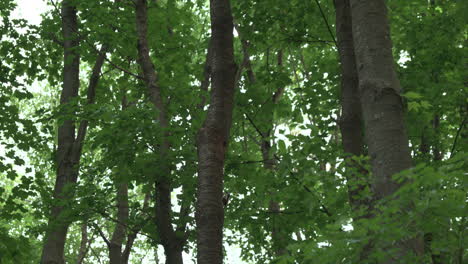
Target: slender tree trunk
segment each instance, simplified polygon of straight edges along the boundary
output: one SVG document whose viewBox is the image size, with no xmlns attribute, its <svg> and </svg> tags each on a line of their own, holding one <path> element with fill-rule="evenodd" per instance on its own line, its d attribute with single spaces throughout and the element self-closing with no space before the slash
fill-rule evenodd
<svg viewBox="0 0 468 264">
<path fill-rule="evenodd" d="M 400 94 L 401 87 L 395 71 L 392 50 L 386 6 L 384 0 L 351 0 L 351 10 L 354 46 L 359 79 L 359 87 L 363 117 L 365 124 L 366 139 L 371 160 L 373 180 L 372 189 L 376 199 L 381 199 L 394 193 L 401 186 L 391 179 L 393 175 L 412 166 L 411 156 L 404 124 L 402 101 Z M 396 258 L 390 258 L 384 263 L 396 263 L 400 259 L 412 253 L 419 255 L 423 253 L 423 244 L 420 238 L 398 241 L 390 246 L 398 251 Z"/>
<path fill-rule="evenodd" d="M 110 241 L 109 250 L 109 254 L 110 264 L 123 264 L 122 245 L 124 240 L 126 236 L 126 232 L 128 223 L 129 212 L 128 197 L 128 183 L 119 183 L 117 193 L 117 222 Z"/>
<path fill-rule="evenodd" d="M 277 257 L 287 254 L 287 240 L 288 234 L 286 234 L 281 227 L 281 222 L 276 221 L 281 219 L 281 210 L 279 200 L 272 198 L 269 202 L 269 206 L 268 210 L 272 213 L 272 231 L 271 231 L 273 251 Z M 271 174 L 275 172 L 276 161 L 273 156 L 274 153 L 271 153 L 272 145 L 271 135 L 274 131 L 273 108 L 271 108 L 271 112 L 264 114 L 269 117 L 267 123 L 268 125 L 267 132 L 261 135 L 261 149 L 264 168 L 268 170 Z M 271 103 L 275 105 L 278 103 L 283 93 L 285 88 L 284 86 L 279 86 L 276 90 L 271 99 Z M 283 51 L 279 49 L 277 56 L 277 66 L 281 69 L 283 66 Z M 275 193 L 271 193 L 271 197 L 275 197 Z M 248 72 L 249 76 L 254 74 Z"/>
<path fill-rule="evenodd" d="M 88 239 L 87 222 L 83 222 L 82 226 L 81 227 L 81 238 L 80 247 L 77 260 L 77 264 L 81 264 L 86 256 L 88 249 Z"/>
<path fill-rule="evenodd" d="M 280 215 L 280 203 L 274 199 L 269 200 L 269 207 L 268 209 L 271 214 L 271 223 L 272 250 L 277 257 L 281 256 L 287 253 L 286 247 L 287 236 L 280 227 L 282 225 L 276 221 Z M 263 166 L 268 172 L 273 173 L 275 172 L 276 161 L 271 153 L 272 145 L 271 135 L 274 127 L 273 112 L 273 108 L 266 108 L 271 110 L 271 112 L 263 113 L 263 116 L 267 117 L 266 124 L 268 124 L 267 128 L 263 131 L 257 130 L 258 133 L 261 138 L 260 143 L 260 150 L 262 154 Z M 241 33 L 238 27 L 236 27 L 237 32 L 239 32 L 242 45 L 243 57 L 242 67 L 246 68 L 248 80 L 252 84 L 256 84 L 256 78 L 252 68 L 248 48 L 250 45 L 247 40 L 243 38 Z M 282 86 L 277 88 L 268 103 L 275 105 L 278 103 L 284 91 L 285 86 Z M 283 51 L 279 49 L 277 56 L 277 66 L 282 69 L 283 63 Z M 237 86 L 238 83 L 242 74 L 241 70 L 237 70 L 235 85 Z M 271 193 L 270 196 L 274 197 L 275 193 Z M 253 120 L 249 120 L 253 123 Z"/>
<path fill-rule="evenodd" d="M 230 4 L 229 0 L 210 0 L 212 38 L 211 42 L 213 55 L 212 60 L 212 86 L 210 102 L 206 118 L 198 134 L 198 182 L 196 215 L 197 235 L 197 259 L 199 264 L 221 264 L 223 260 L 223 234 L 224 212 L 222 200 L 223 192 L 223 185 L 224 163 L 232 120 L 233 103 L 236 69 L 233 51 L 233 22 Z"/>
<path fill-rule="evenodd" d="M 171 264 L 175 264 L 182 263 L 182 253 L 185 242 L 184 236 L 178 236 L 173 227 L 171 217 L 172 212 L 170 195 L 172 190 L 170 176 L 171 172 L 169 162 L 165 160 L 168 156 L 170 151 L 170 145 L 168 139 L 168 132 L 169 124 L 167 111 L 161 96 L 161 90 L 157 81 L 158 77 L 150 57 L 150 49 L 147 38 L 148 17 L 147 12 L 148 9 L 146 0 L 136 0 L 135 4 L 136 10 L 136 23 L 138 39 L 138 49 L 139 63 L 143 71 L 145 83 L 147 87 L 150 100 L 158 112 L 158 114 L 155 119 L 159 122 L 160 127 L 162 131 L 162 141 L 159 147 L 160 160 L 159 169 L 156 176 L 155 188 L 156 190 L 156 224 L 161 241 L 165 251 L 166 259 L 166 263 Z"/>
</svg>

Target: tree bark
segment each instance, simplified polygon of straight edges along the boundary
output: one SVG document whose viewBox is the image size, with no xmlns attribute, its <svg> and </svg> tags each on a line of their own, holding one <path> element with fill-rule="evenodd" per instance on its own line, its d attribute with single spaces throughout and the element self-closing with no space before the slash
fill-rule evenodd
<svg viewBox="0 0 468 264">
<path fill-rule="evenodd" d="M 117 193 L 117 222 L 110 241 L 109 250 L 109 258 L 111 264 L 123 264 L 122 245 L 124 240 L 126 236 L 126 232 L 128 221 L 129 214 L 128 195 L 128 183 L 119 183 Z"/>
<path fill-rule="evenodd" d="M 62 3 L 62 30 L 64 41 L 64 57 L 63 80 L 63 86 L 60 100 L 60 104 L 64 106 L 74 98 L 78 96 L 79 82 L 79 68 L 80 58 L 78 49 L 79 47 L 79 42 L 76 34 L 78 30 L 77 17 L 77 12 L 75 7 L 71 1 L 64 0 Z M 59 201 L 62 203 L 70 198 L 70 192 L 65 190 L 65 185 L 76 183 L 77 173 L 72 155 L 75 138 L 75 126 L 74 121 L 68 118 L 59 126 L 58 131 L 57 165 L 56 178 L 53 197 L 54 201 Z M 42 252 L 41 263 L 46 264 L 59 264 L 64 263 L 64 247 L 69 225 L 69 221 L 63 218 L 64 205 L 54 205 L 52 208 Z"/>
<path fill-rule="evenodd" d="M 77 260 L 77 264 L 81 264 L 85 258 L 88 250 L 88 237 L 87 226 L 87 222 L 83 222 L 82 226 L 81 227 L 81 239 L 79 252 Z"/>
<path fill-rule="evenodd" d="M 224 212 L 222 200 L 223 192 L 223 185 L 224 163 L 232 120 L 233 101 L 234 93 L 236 68 L 233 50 L 233 19 L 229 0 L 210 0 L 210 7 L 212 37 L 211 41 L 213 55 L 212 60 L 212 86 L 210 102 L 206 118 L 198 133 L 198 182 L 196 215 L 197 237 L 197 257 L 198 263 L 209 264 L 219 264 L 223 262 L 223 234 Z"/>
<path fill-rule="evenodd" d="M 359 92 L 359 80 L 354 49 L 352 29 L 352 20 L 349 0 L 335 0 L 336 18 L 336 31 L 341 70 L 341 99 L 342 113 L 339 121 L 339 125 L 342 137 L 342 143 L 345 154 L 347 168 L 355 173 L 347 174 L 348 196 L 349 201 L 354 212 L 356 213 L 361 209 L 369 210 L 370 201 L 361 197 L 361 192 L 368 186 L 367 177 L 368 173 L 362 164 L 358 164 L 353 158 L 364 154 L 363 122 Z M 363 217 L 368 217 L 368 215 L 357 215 L 352 219 L 357 220 Z"/>
<path fill-rule="evenodd" d="M 79 170 L 79 165 L 83 144 L 87 130 L 88 124 L 88 120 L 81 120 L 76 137 L 75 132 L 76 127 L 73 119 L 67 118 L 63 122 L 58 129 L 57 165 L 56 174 L 56 180 L 54 188 L 53 199 L 60 204 L 52 206 L 42 252 L 41 261 L 42 264 L 60 264 L 64 263 L 64 249 L 68 228 L 71 223 L 71 219 L 66 219 L 64 212 L 67 206 L 73 197 L 73 184 L 76 184 Z M 79 65 L 80 61 L 79 48 L 77 16 L 76 8 L 72 1 L 64 0 L 62 4 L 61 14 L 62 18 L 62 31 L 64 39 L 64 53 L 63 86 L 60 101 L 61 106 L 66 106 L 72 99 L 77 97 L 80 83 L 79 78 Z M 107 48 L 103 46 L 95 62 L 89 82 L 87 94 L 87 104 L 93 104 L 95 99 L 96 88 L 100 79 L 101 68 L 104 62 Z"/>
<path fill-rule="evenodd" d="M 157 73 L 151 60 L 150 55 L 150 50 L 147 38 L 148 17 L 147 12 L 148 9 L 146 0 L 135 0 L 136 14 L 136 26 L 138 38 L 137 48 L 138 50 L 139 64 L 142 69 L 150 100 L 158 112 L 155 118 L 158 122 L 162 131 L 162 141 L 159 147 L 160 160 L 159 169 L 156 176 L 155 188 L 156 190 L 156 224 L 161 241 L 161 243 L 165 249 L 166 263 L 171 264 L 182 263 L 182 251 L 186 240 L 184 235 L 182 236 L 177 235 L 172 225 L 171 217 L 172 213 L 170 196 L 172 189 L 170 176 L 171 170 L 167 160 L 170 150 L 170 145 L 168 139 L 169 134 L 168 132 L 169 124 L 167 110 L 162 100 L 161 91 L 157 81 Z"/>
<path fill-rule="evenodd" d="M 359 89 L 367 142 L 371 160 L 373 180 L 372 187 L 374 195 L 377 200 L 393 194 L 401 186 L 391 179 L 393 175 L 412 166 L 412 162 L 404 122 L 402 100 L 400 94 L 401 87 L 395 71 L 392 50 L 386 6 L 384 0 L 351 0 L 352 29 L 359 80 Z M 419 255 L 423 253 L 423 244 L 420 238 L 416 238 L 405 241 L 398 241 L 392 245 L 398 252 L 397 260 L 412 253 Z M 390 258 L 384 263 L 396 263 L 395 258 Z"/>
</svg>

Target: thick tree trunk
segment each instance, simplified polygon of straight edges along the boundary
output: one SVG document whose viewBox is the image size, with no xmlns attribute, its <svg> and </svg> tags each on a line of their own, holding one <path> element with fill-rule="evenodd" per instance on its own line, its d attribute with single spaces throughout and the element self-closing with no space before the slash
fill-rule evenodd
<svg viewBox="0 0 468 264">
<path fill-rule="evenodd" d="M 365 124 L 366 139 L 371 160 L 373 180 L 372 189 L 376 199 L 381 199 L 394 193 L 401 186 L 391 179 L 393 175 L 412 166 L 411 156 L 404 124 L 402 101 L 400 94 L 401 87 L 395 71 L 392 50 L 386 6 L 384 0 L 351 0 L 351 9 L 354 46 L 359 77 L 359 87 L 363 117 Z M 391 244 L 398 252 L 397 260 L 412 253 L 419 255 L 423 250 L 422 241 L 418 238 Z M 397 263 L 394 258 L 390 258 L 385 263 Z"/>
<path fill-rule="evenodd" d="M 232 120 L 233 101 L 234 93 L 236 68 L 233 51 L 233 22 L 230 4 L 229 0 L 210 0 L 212 38 L 211 42 L 213 55 L 212 60 L 212 86 L 210 102 L 206 118 L 198 134 L 198 182 L 196 215 L 197 235 L 197 257 L 198 263 L 209 264 L 219 264 L 223 262 L 223 234 L 224 212 L 222 200 L 223 192 L 223 185 L 224 163 Z"/>
<path fill-rule="evenodd" d="M 150 50 L 147 38 L 147 32 L 148 20 L 147 11 L 148 9 L 146 0 L 136 0 L 135 4 L 136 10 L 136 23 L 138 39 L 138 49 L 139 63 L 143 71 L 144 80 L 147 87 L 150 100 L 158 112 L 158 114 L 155 118 L 159 123 L 162 133 L 162 141 L 159 147 L 160 160 L 159 169 L 156 176 L 155 188 L 156 190 L 156 224 L 161 241 L 161 243 L 165 249 L 166 263 L 183 263 L 181 262 L 169 262 L 172 261 L 182 261 L 182 253 L 185 242 L 185 238 L 177 235 L 172 225 L 171 217 L 172 213 L 170 196 L 172 189 L 170 175 L 171 172 L 169 164 L 165 159 L 168 155 L 170 151 L 170 145 L 168 139 L 169 135 L 167 131 L 169 124 L 167 111 L 161 96 L 161 90 L 157 82 L 158 77 L 150 57 Z M 178 257 L 173 256 L 178 255 Z"/>
<path fill-rule="evenodd" d="M 359 172 L 347 176 L 349 201 L 354 211 L 360 210 L 362 206 L 369 207 L 369 202 L 360 197 L 360 192 L 364 190 L 368 185 L 367 180 L 367 172 L 361 164 L 357 164 L 352 158 L 363 154 L 364 145 L 363 130 L 363 123 L 361 111 L 361 105 L 359 93 L 359 79 L 356 64 L 353 41 L 351 11 L 349 0 L 335 0 L 336 16 L 336 30 L 341 67 L 341 97 L 342 113 L 339 122 L 342 138 L 343 149 L 346 155 L 347 167 L 354 171 Z M 362 217 L 366 216 L 357 216 L 357 220 Z"/>
<path fill-rule="evenodd" d="M 63 81 L 63 87 L 60 100 L 60 105 L 65 105 L 71 101 L 71 99 L 78 96 L 79 82 L 79 65 L 80 59 L 78 51 L 79 43 L 77 35 L 78 29 L 76 8 L 70 1 L 64 0 L 62 4 L 62 29 L 64 41 L 64 58 Z M 64 190 L 67 184 L 72 184 L 76 182 L 78 172 L 72 155 L 74 151 L 75 133 L 75 125 L 73 120 L 67 119 L 59 126 L 58 131 L 57 166 L 57 173 L 53 196 L 55 201 L 67 201 L 70 197 L 70 192 Z M 64 263 L 64 247 L 68 229 L 70 222 L 65 219 L 61 219 L 63 211 L 65 207 L 62 205 L 54 205 L 51 210 L 47 231 L 42 253 L 41 263 L 46 264 L 59 264 Z"/>
</svg>

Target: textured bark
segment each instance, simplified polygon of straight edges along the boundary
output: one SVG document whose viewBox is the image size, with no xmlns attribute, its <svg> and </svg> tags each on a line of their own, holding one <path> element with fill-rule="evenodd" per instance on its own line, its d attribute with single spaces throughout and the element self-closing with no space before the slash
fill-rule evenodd
<svg viewBox="0 0 468 264">
<path fill-rule="evenodd" d="M 222 246 L 223 234 L 224 212 L 222 201 L 223 191 L 223 184 L 224 164 L 232 118 L 233 102 L 236 68 L 233 51 L 233 22 L 229 0 L 210 0 L 210 7 L 212 36 L 211 42 L 213 55 L 211 64 L 212 68 L 212 86 L 210 102 L 206 118 L 198 134 L 198 181 L 196 214 L 197 236 L 197 257 L 198 263 L 209 264 L 219 264 L 223 262 Z"/>
<path fill-rule="evenodd" d="M 372 189 L 376 199 L 381 199 L 394 193 L 401 186 L 391 179 L 393 175 L 412 166 L 411 156 L 404 124 L 402 101 L 400 94 L 401 87 L 395 71 L 392 50 L 386 6 L 384 0 L 351 0 L 352 27 L 355 53 L 359 79 L 359 87 L 363 117 L 365 124 L 366 139 L 371 160 L 373 180 Z M 398 250 L 398 257 L 389 259 L 384 263 L 394 263 L 406 255 L 413 253 L 418 255 L 423 252 L 422 242 L 420 238 L 403 241 L 398 241 L 390 246 Z"/>
<path fill-rule="evenodd" d="M 165 158 L 169 155 L 170 149 L 170 145 L 168 139 L 169 135 L 167 131 L 169 126 L 167 111 L 162 99 L 161 90 L 157 81 L 157 73 L 151 60 L 150 55 L 150 50 L 147 38 L 147 32 L 148 20 L 147 11 L 148 9 L 146 0 L 138 0 L 135 2 L 136 12 L 136 26 L 138 38 L 137 48 L 138 50 L 139 64 L 142 69 L 150 100 L 158 112 L 155 118 L 163 131 L 162 135 L 162 141 L 159 147 L 160 160 L 159 169 L 156 173 L 156 180 L 155 184 L 156 194 L 156 224 L 161 241 L 161 243 L 165 249 L 166 263 L 182 263 L 182 255 L 183 247 L 186 241 L 185 236 L 178 236 L 172 225 L 171 217 L 172 213 L 170 196 L 172 189 L 170 175 L 171 172 L 169 164 Z"/>
<path fill-rule="evenodd" d="M 67 234 L 68 228 L 71 223 L 71 219 L 66 219 L 64 212 L 67 205 L 72 199 L 73 195 L 73 188 L 68 188 L 77 182 L 81 152 L 88 125 L 88 120 L 83 120 L 80 124 L 75 138 L 75 122 L 71 119 L 65 119 L 58 129 L 57 166 L 53 198 L 59 205 L 52 206 L 45 239 L 42 252 L 41 263 L 46 264 L 59 264 L 64 263 L 64 247 Z M 79 64 L 80 60 L 78 35 L 77 12 L 75 6 L 69 1 L 63 1 L 62 6 L 62 29 L 64 40 L 64 57 L 63 80 L 63 87 L 60 100 L 60 104 L 64 106 L 74 98 L 78 96 L 79 83 Z M 106 49 L 104 46 L 96 60 L 89 83 L 87 97 L 88 104 L 94 104 L 96 88 L 100 78 L 101 69 L 105 58 Z"/>
<path fill-rule="evenodd" d="M 78 96 L 79 82 L 79 65 L 80 59 L 78 51 L 79 42 L 76 35 L 78 30 L 76 8 L 68 1 L 63 1 L 62 6 L 62 28 L 64 40 L 64 57 L 63 80 L 63 88 L 61 93 L 60 104 L 65 105 L 73 98 Z M 53 197 L 54 201 L 67 201 L 70 197 L 70 193 L 64 190 L 67 184 L 76 182 L 77 172 L 73 158 L 73 149 L 75 138 L 75 125 L 73 120 L 69 119 L 63 121 L 58 130 L 57 164 L 56 179 Z M 64 210 L 64 205 L 54 205 L 51 210 L 51 214 L 49 219 L 48 228 L 42 252 L 41 263 L 48 264 L 59 264 L 64 263 L 64 247 L 68 228 L 70 223 L 65 219 L 60 219 Z"/>
<path fill-rule="evenodd" d="M 358 173 L 353 173 L 347 177 L 348 187 L 348 198 L 352 207 L 355 212 L 365 206 L 368 210 L 370 201 L 362 199 L 359 194 L 368 186 L 367 180 L 367 171 L 359 164 L 353 161 L 352 157 L 362 155 L 364 151 L 363 124 L 361 110 L 361 104 L 359 94 L 359 81 L 354 50 L 351 13 L 349 0 L 335 0 L 336 18 L 336 31 L 338 48 L 341 66 L 341 99 L 342 113 L 339 121 L 339 125 L 341 132 L 343 149 L 346 155 L 347 167 L 351 171 L 355 171 Z M 353 219 L 357 220 L 362 217 L 367 217 L 363 215 Z"/>
</svg>

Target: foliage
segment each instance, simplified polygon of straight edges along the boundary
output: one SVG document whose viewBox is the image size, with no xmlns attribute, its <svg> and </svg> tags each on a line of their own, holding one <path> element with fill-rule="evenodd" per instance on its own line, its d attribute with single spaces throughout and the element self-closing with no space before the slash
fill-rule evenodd
<svg viewBox="0 0 468 264">
<path fill-rule="evenodd" d="M 332 1 L 231 0 L 236 27 L 235 50 L 236 61 L 242 70 L 237 88 L 231 136 L 225 169 L 225 192 L 232 194 L 225 210 L 225 240 L 228 253 L 235 246 L 241 246 L 241 259 L 246 263 L 358 263 L 360 254 L 369 241 L 381 249 L 370 257 L 377 263 L 390 254 L 386 249 L 391 242 L 403 238 L 432 235 L 423 260 L 400 260 L 404 263 L 432 263 L 431 254 L 447 255 L 446 263 L 459 263 L 468 257 L 466 246 L 467 140 L 468 92 L 466 82 L 467 1 L 443 0 L 432 1 L 388 0 L 392 36 L 396 65 L 403 90 L 407 128 L 415 166 L 394 178 L 407 183 L 393 196 L 375 206 L 379 217 L 354 220 L 358 214 L 369 213 L 353 210 L 349 204 L 347 176 L 350 172 L 344 158 L 337 121 L 340 117 L 339 64 L 334 34 L 334 9 Z M 90 249 L 83 263 L 107 263 L 108 253 L 101 234 L 110 238 L 115 227 L 119 184 L 128 184 L 129 213 L 128 230 L 139 230 L 131 256 L 133 263 L 149 262 L 155 258 L 143 256 L 162 244 L 154 220 L 155 205 L 153 198 L 145 208 L 145 196 L 154 197 L 155 173 L 164 161 L 171 164 L 173 223 L 188 222 L 188 242 L 183 249 L 194 258 L 196 234 L 194 219 L 197 165 L 196 135 L 205 113 L 200 104 L 210 93 L 201 89 L 210 34 L 209 1 L 162 0 L 149 2 L 149 40 L 151 53 L 170 120 L 170 131 L 163 131 L 153 118 L 157 112 L 148 99 L 137 61 L 136 36 L 132 1 L 77 0 L 80 28 L 81 82 L 79 99 L 65 106 L 59 106 L 63 53 L 59 5 L 51 0 L 40 25 L 30 25 L 26 20 L 13 18 L 11 14 L 19 1 L 5 0 L 0 2 L 0 228 L 0 263 L 37 263 L 50 212 L 56 169 L 57 130 L 61 120 L 72 117 L 74 121 L 88 120 L 90 125 L 83 150 L 75 198 L 67 204 L 67 217 L 74 222 L 69 231 L 66 249 L 67 262 L 76 262 L 81 242 L 81 225 L 86 222 Z M 87 86 L 98 48 L 106 44 L 110 45 L 93 106 L 86 103 Z M 281 257 L 274 254 L 272 232 L 277 226 L 285 236 L 287 253 Z M 264 139 L 270 142 L 274 170 L 266 168 L 261 146 Z M 164 132 L 169 135 L 171 154 L 162 158 L 158 152 Z M 279 201 L 280 212 L 271 212 L 271 200 Z M 359 164 L 367 167 L 367 156 L 353 158 Z M 179 210 L 182 205 L 188 205 L 190 212 L 186 218 Z M 285 89 L 278 103 L 272 98 L 279 89 Z M 249 70 L 255 74 L 255 83 L 249 79 Z M 361 195 L 369 198 L 371 190 L 367 189 Z M 367 182 L 373 175 L 361 176 Z M 251 66 L 244 64 L 247 56 Z M 248 43 L 246 56 L 244 42 Z"/>
</svg>

